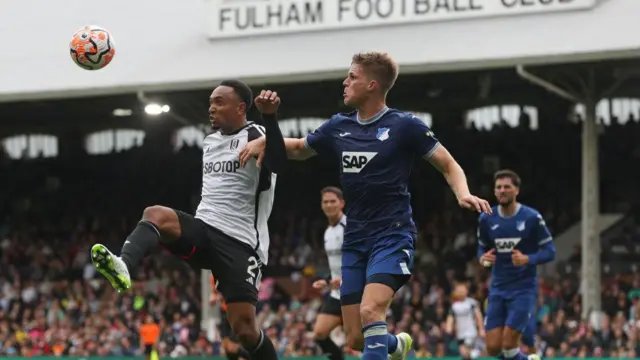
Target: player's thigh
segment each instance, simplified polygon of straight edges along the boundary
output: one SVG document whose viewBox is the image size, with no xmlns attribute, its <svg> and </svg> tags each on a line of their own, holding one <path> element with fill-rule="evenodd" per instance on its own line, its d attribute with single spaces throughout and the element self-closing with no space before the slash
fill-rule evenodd
<svg viewBox="0 0 640 360">
<path fill-rule="evenodd" d="M 502 329 L 505 325 L 508 313 L 507 312 L 507 304 L 506 300 L 502 295 L 496 294 L 490 294 L 488 298 L 486 311 L 485 318 L 485 329 L 487 332 L 492 331 L 495 329 Z"/>
<path fill-rule="evenodd" d="M 401 233 L 390 235 L 376 239 L 367 263 L 367 284 L 382 284 L 387 286 L 391 289 L 393 293 L 397 292 L 410 278 L 413 265 L 415 240 L 415 234 L 409 233 Z"/>
<path fill-rule="evenodd" d="M 255 308 L 257 301 L 258 290 L 262 277 L 262 263 L 255 249 L 248 245 L 232 238 L 213 228 L 208 227 L 208 238 L 210 241 L 209 256 L 206 260 L 210 264 L 206 267 L 211 270 L 217 282 L 217 289 L 224 298 L 228 307 L 228 316 L 233 327 L 231 304 L 236 303 L 246 303 L 250 304 Z"/>
<path fill-rule="evenodd" d="M 316 339 L 325 339 L 330 335 L 331 331 L 342 324 L 342 317 L 340 301 L 341 300 L 328 296 L 325 301 L 316 319 L 316 322 L 314 326 L 314 335 Z"/>
<path fill-rule="evenodd" d="M 367 264 L 369 251 L 365 246 L 359 246 L 364 244 L 344 244 L 342 250 L 342 256 L 341 277 L 342 279 L 340 292 L 341 294 L 341 306 L 360 304 L 366 283 Z"/>
<path fill-rule="evenodd" d="M 207 237 L 207 224 L 187 213 L 174 209 L 179 221 L 181 236 L 177 239 L 170 241 L 160 242 L 161 246 L 170 253 L 194 265 L 199 254 L 206 253 L 208 246 L 205 240 Z"/>
<path fill-rule="evenodd" d="M 222 311 L 221 314 L 219 328 L 220 332 L 220 336 L 223 340 L 223 346 L 226 343 L 232 343 L 238 340 L 233 333 L 226 311 Z"/>
</svg>

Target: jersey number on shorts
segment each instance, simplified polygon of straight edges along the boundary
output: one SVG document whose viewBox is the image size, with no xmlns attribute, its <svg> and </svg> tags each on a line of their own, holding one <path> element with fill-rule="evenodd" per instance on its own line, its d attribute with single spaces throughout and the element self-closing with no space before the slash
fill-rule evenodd
<svg viewBox="0 0 640 360">
<path fill-rule="evenodd" d="M 252 256 L 247 259 L 249 264 L 247 268 L 247 272 L 249 276 L 246 281 L 253 285 L 258 289 L 260 285 L 262 275 L 260 265 L 256 257 Z"/>
</svg>

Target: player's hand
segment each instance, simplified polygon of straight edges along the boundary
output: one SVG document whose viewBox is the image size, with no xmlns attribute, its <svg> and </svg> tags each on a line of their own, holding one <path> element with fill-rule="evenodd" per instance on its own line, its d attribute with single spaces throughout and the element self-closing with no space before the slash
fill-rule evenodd
<svg viewBox="0 0 640 360">
<path fill-rule="evenodd" d="M 479 336 L 481 339 L 485 339 L 486 335 L 486 333 L 484 329 L 481 329 L 479 332 Z"/>
<path fill-rule="evenodd" d="M 335 290 L 340 289 L 342 281 L 340 277 L 336 277 L 336 278 L 331 279 L 330 283 L 331 289 Z"/>
<path fill-rule="evenodd" d="M 495 249 L 491 249 L 482 255 L 480 259 L 480 263 L 484 266 L 485 266 L 486 268 L 487 264 L 491 265 L 495 263 L 496 259 L 495 253 Z"/>
<path fill-rule="evenodd" d="M 277 94 L 277 92 L 269 90 L 262 90 L 260 94 L 256 98 L 254 101 L 257 109 L 263 114 L 275 114 L 279 106 L 281 101 Z"/>
<path fill-rule="evenodd" d="M 474 210 L 480 213 L 484 213 L 491 214 L 492 212 L 491 207 L 487 201 L 476 196 L 469 194 L 470 195 L 463 196 L 458 199 L 459 206 L 466 209 L 474 211 Z"/>
<path fill-rule="evenodd" d="M 529 260 L 528 256 L 522 253 L 518 250 L 513 250 L 512 253 L 512 261 L 514 265 L 519 266 L 524 266 L 528 264 Z"/>
<path fill-rule="evenodd" d="M 313 288 L 318 290 L 322 290 L 326 288 L 328 284 L 326 280 L 316 280 L 312 285 Z"/>
<path fill-rule="evenodd" d="M 239 159 L 241 167 L 245 167 L 249 160 L 257 156 L 257 166 L 261 168 L 264 156 L 264 152 L 266 145 L 266 140 L 264 136 L 257 139 L 251 141 L 240 151 L 239 155 Z"/>
</svg>

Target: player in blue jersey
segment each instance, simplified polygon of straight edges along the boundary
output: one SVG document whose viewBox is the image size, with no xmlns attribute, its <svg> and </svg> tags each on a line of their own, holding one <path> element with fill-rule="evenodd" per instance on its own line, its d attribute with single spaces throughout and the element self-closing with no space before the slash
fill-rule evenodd
<svg viewBox="0 0 640 360">
<path fill-rule="evenodd" d="M 386 107 L 386 96 L 398 77 L 398 65 L 385 53 L 371 52 L 354 55 L 348 75 L 344 82 L 344 103 L 356 111 L 337 114 L 304 139 L 285 139 L 289 158 L 302 160 L 318 154 L 327 157 L 340 166 L 342 187 L 347 205 L 347 223 L 342 251 L 342 275 L 341 298 L 343 321 L 349 345 L 355 349 L 363 349 L 363 360 L 383 360 L 391 353 L 391 359 L 404 359 L 411 349 L 412 340 L 408 334 L 391 335 L 387 333 L 386 311 L 395 293 L 410 278 L 416 237 L 416 228 L 412 218 L 408 182 L 414 158 L 422 158 L 429 161 L 443 174 L 456 196 L 461 207 L 477 211 L 491 212 L 488 202 L 470 194 L 464 172 L 448 151 L 438 141 L 424 122 L 411 114 Z M 264 141 L 251 143 L 241 155 L 241 163 L 249 158 L 260 154 Z"/>
<path fill-rule="evenodd" d="M 494 175 L 494 191 L 499 205 L 494 210 L 492 214 L 481 214 L 479 218 L 478 235 L 478 255 L 483 266 L 493 266 L 488 305 L 486 315 L 486 343 L 488 354 L 506 359 L 528 359 L 520 351 L 519 346 L 521 336 L 533 314 L 538 292 L 536 266 L 554 260 L 555 250 L 551 235 L 540 213 L 532 208 L 516 202 L 521 182 L 519 176 L 511 170 L 501 170 Z"/>
</svg>

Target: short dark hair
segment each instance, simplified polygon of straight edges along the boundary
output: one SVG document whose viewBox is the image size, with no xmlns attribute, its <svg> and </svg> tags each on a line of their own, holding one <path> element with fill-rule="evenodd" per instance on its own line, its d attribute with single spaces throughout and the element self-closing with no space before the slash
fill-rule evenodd
<svg viewBox="0 0 640 360">
<path fill-rule="evenodd" d="M 229 79 L 231 80 L 224 80 L 220 82 L 219 86 L 224 86 L 231 87 L 241 100 L 241 101 L 245 103 L 246 107 L 246 113 L 251 108 L 253 100 L 253 94 L 251 88 L 245 83 L 239 80 Z"/>
<path fill-rule="evenodd" d="M 340 188 L 332 186 L 326 186 L 328 187 L 324 187 L 321 191 L 321 195 L 323 195 L 326 193 L 331 193 L 335 194 L 338 198 L 340 200 L 344 200 L 344 198 L 342 190 Z"/>
<path fill-rule="evenodd" d="M 514 186 L 519 187 L 520 187 L 521 183 L 521 180 L 519 176 L 515 171 L 507 169 L 497 171 L 494 175 L 494 182 L 498 180 L 499 179 L 507 178 L 511 179 L 512 182 Z"/>
</svg>

